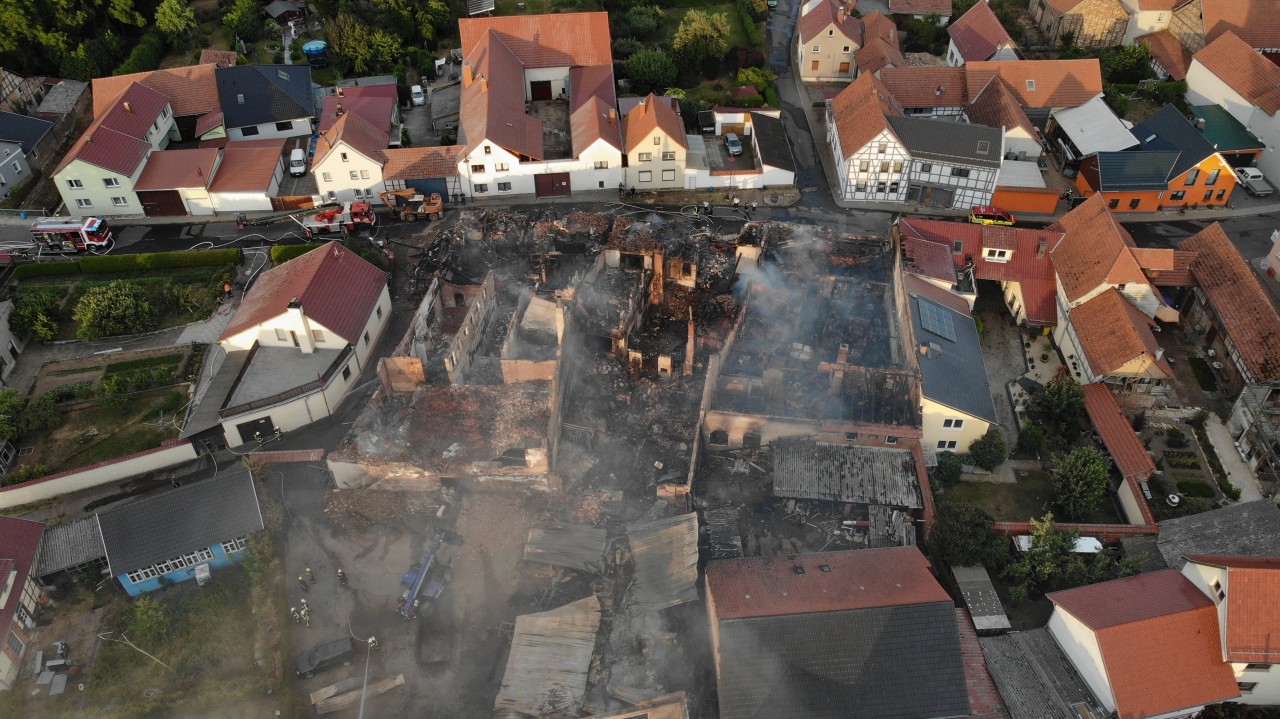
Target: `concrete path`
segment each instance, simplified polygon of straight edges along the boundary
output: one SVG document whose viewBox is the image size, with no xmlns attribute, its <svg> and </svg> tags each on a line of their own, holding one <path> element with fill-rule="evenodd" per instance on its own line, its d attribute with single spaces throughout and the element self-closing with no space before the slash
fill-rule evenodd
<svg viewBox="0 0 1280 719">
<path fill-rule="evenodd" d="M 1259 483 L 1255 474 L 1241 458 L 1228 429 L 1215 413 L 1209 413 L 1205 426 L 1207 436 L 1225 471 L 1231 484 L 1239 489 L 1241 493 L 1240 502 L 1256 501 L 1263 498 Z"/>
</svg>

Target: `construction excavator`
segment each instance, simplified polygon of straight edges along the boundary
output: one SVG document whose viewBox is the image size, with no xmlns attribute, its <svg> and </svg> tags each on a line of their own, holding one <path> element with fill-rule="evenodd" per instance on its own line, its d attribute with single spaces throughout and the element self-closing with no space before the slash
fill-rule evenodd
<svg viewBox="0 0 1280 719">
<path fill-rule="evenodd" d="M 441 219 L 444 211 L 444 202 L 442 196 L 438 193 L 425 194 L 413 188 L 398 189 L 379 193 L 379 197 L 395 217 L 407 221 L 413 221 L 424 218 L 434 221 Z"/>
</svg>

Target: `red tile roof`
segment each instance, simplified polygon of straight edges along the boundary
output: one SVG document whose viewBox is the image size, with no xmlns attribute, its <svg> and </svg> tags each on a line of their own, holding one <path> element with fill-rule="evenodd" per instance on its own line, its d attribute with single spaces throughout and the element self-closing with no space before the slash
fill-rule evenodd
<svg viewBox="0 0 1280 719">
<path fill-rule="evenodd" d="M 349 147 L 367 158 L 384 166 L 387 159 L 385 152 L 388 142 L 388 136 L 386 132 L 375 127 L 357 114 L 349 113 L 343 115 L 328 131 L 321 134 L 316 146 L 312 167 L 318 166 L 338 145 L 345 143 Z"/>
<path fill-rule="evenodd" d="M 904 262 L 924 275 L 954 282 L 955 274 L 972 257 L 975 278 L 1019 283 L 1028 321 L 1040 325 L 1053 325 L 1057 322 L 1055 273 L 1048 250 L 1062 238 L 1060 233 L 1049 230 L 984 226 L 967 223 L 904 217 L 899 222 L 899 230 L 903 240 Z M 1012 249 L 1013 253 L 1006 262 L 995 262 L 985 259 L 983 250 L 988 246 L 1001 249 Z M 955 241 L 961 241 L 961 250 L 958 254 L 951 250 Z M 944 261 L 950 265 L 949 275 L 942 265 Z"/>
<path fill-rule="evenodd" d="M 431 179 L 456 176 L 458 172 L 457 165 L 462 153 L 462 146 L 447 146 L 402 148 L 388 149 L 385 153 L 388 159 L 383 169 L 383 180 Z"/>
<path fill-rule="evenodd" d="M 1121 475 L 1126 478 L 1135 477 L 1141 480 L 1150 477 L 1155 470 L 1155 465 L 1142 442 L 1123 413 L 1114 396 L 1106 385 L 1091 383 L 1083 386 L 1086 410 Z"/>
<path fill-rule="evenodd" d="M 972 122 L 993 127 L 1002 127 L 1007 129 L 1020 128 L 1031 137 L 1039 137 L 1039 132 L 1031 121 L 1017 98 L 1004 81 L 997 77 L 993 77 L 981 89 L 976 97 L 971 95 L 971 100 L 967 113 Z"/>
<path fill-rule="evenodd" d="M 909 293 L 913 293 L 964 315 L 970 315 L 972 310 L 965 299 L 915 274 L 906 274 L 903 279 L 904 287 Z"/>
<path fill-rule="evenodd" d="M 861 75 L 837 95 L 832 101 L 832 111 L 841 150 L 847 156 L 851 156 L 882 132 L 890 131 L 885 115 L 902 115 L 901 107 L 878 79 L 868 72 Z"/>
<path fill-rule="evenodd" d="M 325 98 L 319 119 L 319 131 L 324 132 L 330 129 L 339 117 L 337 110 L 340 105 L 344 112 L 359 114 L 373 126 L 389 132 L 394 111 L 398 101 L 396 85 L 372 85 L 343 89 L 343 96 L 330 95 Z"/>
<path fill-rule="evenodd" d="M 677 144 L 687 149 L 687 143 L 682 120 L 671 107 L 669 103 L 659 100 L 654 94 L 650 94 L 624 118 L 623 131 L 626 153 L 634 152 L 640 142 L 646 140 L 655 129 L 659 129 Z"/>
<path fill-rule="evenodd" d="M 1154 61 L 1169 74 L 1171 80 L 1178 81 L 1185 80 L 1187 71 L 1191 63 L 1192 53 L 1170 32 L 1166 30 L 1149 34 L 1137 38 L 1137 42 L 1147 46 Z"/>
<path fill-rule="evenodd" d="M 1177 570 L 1170 569 L 1048 594 L 1058 609 L 1069 613 L 1095 632 L 1104 666 L 1097 668 L 1104 672 L 1113 694 L 1119 719 L 1141 719 L 1240 696 L 1231 668 L 1222 659 L 1216 608 L 1210 600 Z"/>
<path fill-rule="evenodd" d="M 1147 355 L 1166 378 L 1171 378 L 1174 373 L 1163 358 L 1156 359 L 1161 353 L 1151 328 L 1156 324 L 1114 288 L 1110 288 L 1070 310 L 1070 319 L 1090 368 L 1096 375 L 1108 375 L 1119 370 L 1130 361 Z"/>
<path fill-rule="evenodd" d="M 228 67 L 236 65 L 238 56 L 237 51 L 227 50 L 219 50 L 205 48 L 201 53 L 198 64 L 203 65 L 210 64 L 223 67 Z"/>
<path fill-rule="evenodd" d="M 1189 268 L 1195 256 L 1195 252 L 1167 249 L 1133 247 L 1130 251 L 1152 284 L 1163 287 L 1174 286 L 1190 286 L 1194 284 L 1194 279 Z"/>
<path fill-rule="evenodd" d="M 131 85 L 119 96 L 118 101 L 99 116 L 101 125 L 130 136 L 145 140 L 159 116 L 169 103 L 164 95 L 141 84 L 136 83 Z"/>
<path fill-rule="evenodd" d="M 1249 663 L 1280 663 L 1280 613 L 1274 608 L 1280 593 L 1280 557 L 1248 557 L 1213 555 L 1190 555 L 1185 558 L 1190 561 L 1227 569 L 1226 653 L 1227 661 Z"/>
<path fill-rule="evenodd" d="M 95 116 L 101 115 L 132 83 L 137 82 L 155 90 L 166 96 L 172 105 L 174 114 L 179 117 L 221 111 L 215 76 L 215 66 L 209 63 L 189 66 L 117 76 L 97 78 L 92 81 L 93 108 Z"/>
<path fill-rule="evenodd" d="M 207 113 L 198 117 L 195 127 L 195 135 L 199 137 L 225 124 L 225 119 L 223 113 L 219 111 Z"/>
<path fill-rule="evenodd" d="M 116 102 L 95 119 L 62 159 L 54 171 L 55 175 L 77 159 L 118 174 L 131 177 L 152 149 L 152 145 L 146 138 L 157 118 L 168 104 L 168 100 L 161 94 L 139 83 L 132 83 L 118 96 Z"/>
<path fill-rule="evenodd" d="M 982 0 L 973 5 L 970 9 L 948 26 L 947 31 L 957 50 L 966 62 L 987 60 L 1000 48 L 1015 44 L 986 1 Z"/>
<path fill-rule="evenodd" d="M 1002 78 L 1023 107 L 1042 108 L 1078 107 L 1102 92 L 1102 83 L 1099 60 L 1095 59 L 1059 60 L 982 61 L 966 63 L 969 96 L 974 98 L 993 76 Z"/>
<path fill-rule="evenodd" d="M 900 50 L 900 34 L 892 20 L 877 10 L 863 17 L 864 33 L 864 44 L 855 54 L 855 62 L 860 71 L 866 73 L 874 73 L 886 67 L 901 67 L 907 65 L 906 61 Z"/>
<path fill-rule="evenodd" d="M 525 67 L 534 68 L 609 65 L 613 62 L 607 12 L 564 13 L 480 18 L 463 18 L 458 21 L 461 40 L 460 47 L 467 56 L 479 45 L 490 30 L 494 31 Z"/>
<path fill-rule="evenodd" d="M 855 3 L 836 0 L 821 0 L 810 11 L 800 16 L 797 23 L 797 31 L 802 44 L 807 43 L 833 25 L 845 39 L 849 40 L 853 46 L 861 46 L 863 42 L 863 25 L 862 20 L 849 13 Z"/>
<path fill-rule="evenodd" d="M 219 341 L 227 339 L 285 313 L 291 303 L 297 300 L 306 316 L 353 345 L 359 341 L 364 328 L 387 283 L 386 273 L 334 241 L 264 272 L 245 295 L 231 321 L 221 334 Z"/>
<path fill-rule="evenodd" d="M 930 564 L 916 546 L 843 551 L 801 555 L 792 560 L 782 556 L 750 557 L 710 562 L 706 570 L 707 592 L 714 602 L 717 620 L 850 610 L 952 601 L 930 571 Z M 794 570 L 798 565 L 804 568 L 803 575 Z"/>
<path fill-rule="evenodd" d="M 272 140 L 240 141 L 230 142 L 225 145 L 219 167 L 209 188 L 210 193 L 229 192 L 267 192 L 281 160 L 282 152 L 287 138 L 280 138 Z"/>
<path fill-rule="evenodd" d="M 1052 259 L 1065 295 L 1069 301 L 1074 302 L 1105 284 L 1147 283 L 1146 278 L 1130 249 L 1134 246 L 1131 236 L 1117 221 L 1109 210 L 1103 194 L 1095 194 L 1049 227 L 1066 234 L 1051 250 Z"/>
<path fill-rule="evenodd" d="M 1196 53 L 1193 58 L 1245 99 L 1266 112 L 1273 115 L 1280 111 L 1280 68 L 1268 60 L 1233 33 L 1227 32 Z"/>
<path fill-rule="evenodd" d="M 1190 266 L 1195 279 L 1221 323 L 1218 330 L 1230 338 L 1253 381 L 1280 380 L 1280 317 L 1259 280 L 1237 249 L 1227 237 L 1220 224 L 1216 222 L 1180 244 L 1180 249 L 1198 253 Z"/>
<path fill-rule="evenodd" d="M 1007 719 L 1008 715 L 1004 707 L 1001 697 L 987 668 L 985 656 L 981 650 L 974 624 L 968 611 L 963 608 L 955 608 L 955 614 L 968 693 L 972 719 Z"/>
<path fill-rule="evenodd" d="M 889 13 L 896 15 L 920 15 L 937 14 L 944 17 L 950 17 L 953 11 L 952 0 L 889 0 Z"/>
<path fill-rule="evenodd" d="M 1271 0 L 1208 0 L 1202 4 L 1203 20 L 1207 38 L 1211 42 L 1224 34 L 1233 33 L 1254 48 L 1271 48 L 1280 47 L 1280 16 Z"/>
<path fill-rule="evenodd" d="M 469 83 L 464 75 L 460 111 L 459 143 L 465 145 L 468 154 L 487 140 L 514 154 L 543 159 L 542 122 L 525 113 L 524 66 L 497 32 L 486 32 L 466 55 L 466 61 L 471 63 L 472 79 Z"/>
<path fill-rule="evenodd" d="M 35 563 L 44 525 L 38 522 L 0 515 L 0 557 L 11 562 L 9 569 L 0 576 L 0 586 L 7 581 L 10 572 L 16 572 L 15 581 L 4 605 L 0 606 L 0 634 L 7 640 L 12 623 L 22 597 L 24 585 Z"/>
<path fill-rule="evenodd" d="M 879 77 L 885 87 L 903 107 L 963 107 L 967 102 L 964 68 L 959 67 L 935 66 L 931 67 L 885 67 Z"/>
<path fill-rule="evenodd" d="M 214 169 L 219 157 L 219 150 L 214 148 L 180 149 L 153 152 L 146 166 L 134 187 L 135 191 L 145 191 L 207 188 L 214 175 Z M 219 173 L 224 171 L 219 167 Z"/>
</svg>

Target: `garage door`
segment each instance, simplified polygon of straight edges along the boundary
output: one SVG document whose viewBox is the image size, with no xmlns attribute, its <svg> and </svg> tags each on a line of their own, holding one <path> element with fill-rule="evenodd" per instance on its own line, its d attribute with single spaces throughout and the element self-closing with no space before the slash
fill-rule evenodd
<svg viewBox="0 0 1280 719">
<path fill-rule="evenodd" d="M 179 192 L 174 190 L 166 191 L 146 191 L 137 193 L 145 213 L 149 217 L 182 216 L 188 214 Z"/>
<path fill-rule="evenodd" d="M 534 81 L 530 83 L 530 96 L 533 101 L 546 101 L 552 99 L 552 89 L 550 81 Z"/>
<path fill-rule="evenodd" d="M 736 134 L 741 138 L 745 136 L 745 123 L 724 123 L 721 127 L 721 135 L 726 135 L 732 133 Z"/>
<path fill-rule="evenodd" d="M 270 416 L 244 423 L 238 424 L 237 429 L 241 439 L 245 443 L 253 442 L 258 438 L 266 438 L 274 435 L 275 431 L 275 427 Z"/>
<path fill-rule="evenodd" d="M 548 173 L 546 174 L 535 175 L 535 191 L 537 197 L 569 196 L 571 193 L 569 173 Z"/>
<path fill-rule="evenodd" d="M 446 181 L 441 177 L 436 179 L 427 179 L 405 180 L 406 186 L 424 194 L 438 193 L 446 197 L 448 193 Z"/>
</svg>

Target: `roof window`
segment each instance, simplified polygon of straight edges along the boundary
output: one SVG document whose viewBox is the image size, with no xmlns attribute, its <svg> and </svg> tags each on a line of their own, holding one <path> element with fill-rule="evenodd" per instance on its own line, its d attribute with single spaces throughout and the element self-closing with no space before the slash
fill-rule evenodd
<svg viewBox="0 0 1280 719">
<path fill-rule="evenodd" d="M 1034 79 L 1027 79 L 1026 82 L 1026 87 L 1028 91 L 1036 91 L 1036 83 Z"/>
</svg>

